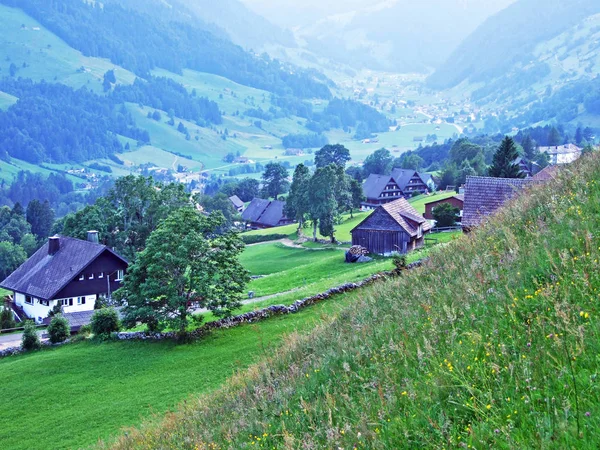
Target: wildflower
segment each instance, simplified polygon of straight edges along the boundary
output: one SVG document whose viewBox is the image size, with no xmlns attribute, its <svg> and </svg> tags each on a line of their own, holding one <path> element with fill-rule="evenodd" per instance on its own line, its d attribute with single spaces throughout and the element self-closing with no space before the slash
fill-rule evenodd
<svg viewBox="0 0 600 450">
<path fill-rule="evenodd" d="M 490 410 L 492 406 L 490 405 L 492 404 L 488 404 L 486 407 L 487 410 Z"/>
<path fill-rule="evenodd" d="M 585 414 L 586 417 L 590 417 L 591 416 L 591 412 L 587 411 Z"/>
</svg>

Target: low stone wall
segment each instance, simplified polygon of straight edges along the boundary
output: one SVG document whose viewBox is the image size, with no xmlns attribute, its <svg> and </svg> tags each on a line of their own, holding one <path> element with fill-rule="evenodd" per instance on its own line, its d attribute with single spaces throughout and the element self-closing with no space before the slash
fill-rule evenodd
<svg viewBox="0 0 600 450">
<path fill-rule="evenodd" d="M 328 290 L 322 293 L 296 301 L 291 306 L 275 305 L 258 310 L 208 323 L 190 333 L 190 338 L 194 339 L 201 338 L 214 329 L 226 329 L 249 323 L 254 323 L 275 316 L 293 314 L 307 307 L 329 299 L 334 296 L 356 290 L 367 286 L 377 281 L 396 276 L 396 271 L 378 273 L 358 283 L 348 283 Z M 141 332 L 119 332 L 114 335 L 119 340 L 159 340 L 174 339 L 178 337 L 176 332 L 157 333 Z M 0 358 L 25 353 L 20 346 L 0 350 Z M 406 266 L 406 270 L 414 269 L 422 266 L 426 260 L 421 260 Z M 68 340 L 58 344 L 51 344 L 47 342 L 42 342 L 42 347 L 53 347 L 67 344 L 72 341 Z"/>
<path fill-rule="evenodd" d="M 326 300 L 334 296 L 356 290 L 364 287 L 380 280 L 396 276 L 395 271 L 376 274 L 364 280 L 357 283 L 349 283 L 336 287 L 330 289 L 323 293 L 295 301 L 291 306 L 279 305 L 274 305 L 258 310 L 208 323 L 189 334 L 192 339 L 202 337 L 212 330 L 230 328 L 249 323 L 254 323 L 274 316 L 292 314 L 297 312 L 307 307 Z M 178 337 L 176 332 L 159 333 L 137 332 L 121 332 L 116 334 L 117 339 L 122 340 L 155 340 L 174 339 Z M 420 261 L 407 265 L 406 270 L 414 269 L 423 265 L 424 261 Z"/>
</svg>

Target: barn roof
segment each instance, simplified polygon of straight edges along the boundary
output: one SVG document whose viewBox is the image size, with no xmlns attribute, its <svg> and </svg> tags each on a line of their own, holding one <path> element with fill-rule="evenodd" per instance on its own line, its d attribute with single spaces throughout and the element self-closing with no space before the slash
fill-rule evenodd
<svg viewBox="0 0 600 450">
<path fill-rule="evenodd" d="M 244 202 L 236 195 L 229 197 L 229 199 L 232 203 L 236 209 L 243 208 L 244 206 Z"/>
<path fill-rule="evenodd" d="M 484 217 L 491 215 L 525 187 L 531 183 L 531 179 L 516 179 L 484 177 L 467 177 L 465 189 L 465 196 L 462 221 L 463 227 L 467 228 L 478 226 Z"/>
<path fill-rule="evenodd" d="M 49 254 L 49 241 L 45 244 L 33 255 L 0 284 L 0 287 L 46 300 L 52 299 L 83 270 L 104 252 L 108 251 L 127 264 L 126 260 L 104 245 L 69 237 L 57 236 L 59 247 L 57 253 Z"/>
<path fill-rule="evenodd" d="M 379 206 L 372 215 L 368 217 L 355 227 L 352 231 L 354 231 L 360 228 L 368 228 L 368 221 L 374 217 L 382 211 L 384 211 L 393 219 L 396 224 L 412 237 L 416 236 L 418 231 L 418 227 L 422 226 L 423 232 L 431 231 L 431 224 L 403 198 L 402 198 L 395 201 Z"/>
<path fill-rule="evenodd" d="M 278 225 L 281 221 L 287 219 L 283 211 L 285 206 L 285 202 L 274 200 L 276 201 L 272 201 L 256 198 L 252 200 L 252 201 L 242 214 L 242 219 L 247 222 L 251 222 L 274 227 Z"/>
</svg>

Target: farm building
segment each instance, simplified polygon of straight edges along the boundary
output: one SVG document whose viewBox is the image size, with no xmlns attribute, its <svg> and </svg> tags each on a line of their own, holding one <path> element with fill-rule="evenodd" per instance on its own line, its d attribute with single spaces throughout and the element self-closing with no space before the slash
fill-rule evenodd
<svg viewBox="0 0 600 450">
<path fill-rule="evenodd" d="M 577 160 L 581 157 L 582 153 L 582 149 L 577 146 L 573 144 L 564 144 L 566 145 L 543 147 L 539 147 L 539 151 L 542 153 L 547 153 L 549 156 L 551 165 L 560 165 L 569 164 Z"/>
<path fill-rule="evenodd" d="M 89 232 L 87 241 L 61 236 L 53 237 L 22 265 L 0 284 L 0 287 L 14 292 L 11 306 L 21 321 L 29 317 L 40 324 L 56 305 L 61 305 L 68 320 L 70 314 L 94 311 L 96 299 L 102 296 L 108 296 L 120 287 L 128 264 L 126 260 L 109 248 L 98 243 L 98 232 Z"/>
<path fill-rule="evenodd" d="M 534 182 L 531 178 L 527 179 L 517 179 L 482 177 L 467 177 L 465 188 L 464 201 L 463 217 L 462 221 L 463 231 L 467 232 L 481 224 L 487 216 L 492 215 L 507 202 L 531 183 Z"/>
<path fill-rule="evenodd" d="M 414 195 L 418 195 L 427 192 L 433 188 L 433 181 L 430 174 L 420 173 L 412 170 L 394 169 L 391 175 L 381 175 L 371 174 L 364 183 L 363 189 L 366 200 L 361 205 L 363 209 L 374 209 L 381 205 L 392 202 L 401 198 L 409 198 Z"/>
<path fill-rule="evenodd" d="M 462 214 L 464 202 L 464 194 L 458 194 L 454 196 L 446 199 L 433 201 L 425 204 L 425 212 L 424 217 L 429 220 L 434 220 L 433 213 L 433 209 L 445 203 L 451 204 L 454 207 L 458 208 L 460 211 L 460 215 L 462 218 Z"/>
<path fill-rule="evenodd" d="M 259 229 L 271 228 L 286 225 L 293 223 L 293 220 L 286 217 L 283 211 L 284 210 L 285 202 L 279 201 L 273 201 L 256 198 L 255 197 L 242 214 L 242 218 L 248 228 Z"/>
<path fill-rule="evenodd" d="M 229 197 L 229 199 L 232 204 L 237 211 L 241 213 L 244 209 L 244 202 L 236 195 Z"/>
<path fill-rule="evenodd" d="M 406 253 L 424 245 L 424 236 L 431 231 L 431 226 L 428 221 L 411 206 L 403 197 L 392 202 L 379 206 L 374 212 L 351 231 L 353 245 L 359 245 L 368 249 L 371 254 L 389 255 L 395 252 Z"/>
</svg>

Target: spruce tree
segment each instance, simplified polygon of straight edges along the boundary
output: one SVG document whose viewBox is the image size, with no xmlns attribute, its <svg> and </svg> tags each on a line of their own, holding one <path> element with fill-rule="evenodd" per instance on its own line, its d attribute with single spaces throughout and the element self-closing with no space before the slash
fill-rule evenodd
<svg viewBox="0 0 600 450">
<path fill-rule="evenodd" d="M 489 169 L 489 176 L 499 178 L 524 178 L 524 175 L 516 161 L 519 155 L 515 142 L 511 137 L 506 136 L 495 154 L 493 158 L 492 166 Z"/>
</svg>

